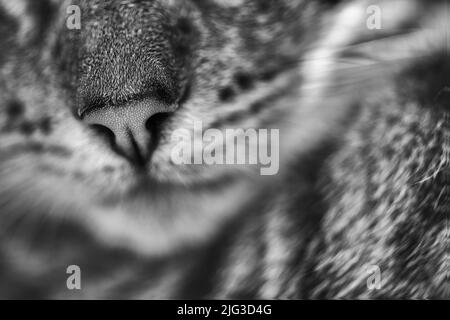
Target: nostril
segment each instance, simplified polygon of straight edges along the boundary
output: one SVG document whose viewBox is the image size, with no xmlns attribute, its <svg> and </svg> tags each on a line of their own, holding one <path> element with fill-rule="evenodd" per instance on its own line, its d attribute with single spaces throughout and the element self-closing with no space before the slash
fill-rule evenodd
<svg viewBox="0 0 450 320">
<path fill-rule="evenodd" d="M 155 149 L 155 148 L 158 144 L 160 141 L 162 128 L 169 118 L 171 114 L 170 113 L 166 113 L 162 112 L 164 113 L 158 113 L 152 116 L 146 121 L 145 126 L 146 129 L 150 134 L 152 138 L 151 141 L 150 149 Z"/>
<path fill-rule="evenodd" d="M 146 129 L 152 133 L 154 132 L 152 131 L 158 130 L 161 125 L 169 118 L 170 114 L 171 113 L 157 113 L 149 118 L 146 122 L 145 125 Z"/>
<path fill-rule="evenodd" d="M 118 146 L 117 142 L 117 138 L 114 132 L 109 128 L 103 125 L 97 124 L 89 124 L 88 126 L 94 134 L 95 136 L 104 141 L 104 143 L 110 147 L 113 151 L 122 156 L 129 159 L 135 156 L 140 159 L 133 159 L 139 161 L 137 162 L 142 162 L 140 158 L 142 155 L 136 154 L 130 157 L 131 153 L 126 153 L 123 149 Z M 132 136 L 130 136 L 130 142 L 135 150 L 135 151 L 139 153 L 136 149 L 137 147 L 134 141 Z"/>
<path fill-rule="evenodd" d="M 105 126 L 98 124 L 91 124 L 88 126 L 94 134 L 105 141 L 112 148 L 114 148 L 115 144 L 115 136 L 112 130 Z"/>
</svg>

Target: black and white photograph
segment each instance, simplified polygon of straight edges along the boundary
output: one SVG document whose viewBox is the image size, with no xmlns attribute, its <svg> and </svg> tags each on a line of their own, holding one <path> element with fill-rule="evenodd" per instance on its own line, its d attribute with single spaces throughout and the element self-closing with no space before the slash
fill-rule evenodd
<svg viewBox="0 0 450 320">
<path fill-rule="evenodd" d="M 450 0 L 0 0 L 0 300 L 175 300 L 180 302 L 167 313 L 180 319 L 227 318 L 267 318 L 276 314 L 272 300 L 450 300 Z M 207 301 L 228 301 L 212 308 Z"/>
</svg>

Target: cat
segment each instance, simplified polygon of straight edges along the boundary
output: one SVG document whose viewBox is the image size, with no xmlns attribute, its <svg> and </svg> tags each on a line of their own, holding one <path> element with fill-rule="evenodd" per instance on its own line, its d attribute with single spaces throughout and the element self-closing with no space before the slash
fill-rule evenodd
<svg viewBox="0 0 450 320">
<path fill-rule="evenodd" d="M 426 1 L 228 0 L 134 0 L 112 1 L 0 0 L 0 8 L 0 280 L 0 298 L 96 299 L 101 298 L 144 299 L 190 298 L 341 299 L 414 298 L 449 298 L 449 93 L 448 8 L 445 1 Z M 279 171 L 273 175 L 260 175 L 260 165 L 206 164 L 173 163 L 174 131 L 192 133 L 196 121 L 205 129 L 279 129 L 279 141 L 271 141 L 279 152 Z M 72 291 L 69 285 L 70 265 L 80 268 L 80 285 Z M 243 144 L 250 149 L 255 146 L 251 140 Z"/>
</svg>

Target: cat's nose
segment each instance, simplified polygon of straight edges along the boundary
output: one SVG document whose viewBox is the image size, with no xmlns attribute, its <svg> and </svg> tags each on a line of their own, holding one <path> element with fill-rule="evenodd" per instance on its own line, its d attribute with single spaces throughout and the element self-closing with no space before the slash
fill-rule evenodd
<svg viewBox="0 0 450 320">
<path fill-rule="evenodd" d="M 81 116 L 83 122 L 94 127 L 99 131 L 106 132 L 111 134 L 112 146 L 115 151 L 122 155 L 135 164 L 140 165 L 144 165 L 150 156 L 154 146 L 154 130 L 152 130 L 151 125 L 155 125 L 153 119 L 159 119 L 158 115 L 166 114 L 175 110 L 176 106 L 167 104 L 161 101 L 154 99 L 146 99 L 134 102 L 131 102 L 121 106 L 117 106 L 94 108 L 83 113 Z"/>
</svg>

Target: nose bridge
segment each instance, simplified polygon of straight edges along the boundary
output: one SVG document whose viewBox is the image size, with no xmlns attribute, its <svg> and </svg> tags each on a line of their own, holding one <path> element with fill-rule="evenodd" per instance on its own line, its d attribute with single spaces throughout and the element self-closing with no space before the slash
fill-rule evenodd
<svg viewBox="0 0 450 320">
<path fill-rule="evenodd" d="M 92 102 L 101 100 L 106 104 L 118 105 L 127 101 L 140 99 L 144 96 L 156 96 L 169 104 L 176 100 L 179 89 L 176 71 L 171 64 L 170 49 L 164 53 L 151 49 L 156 43 L 144 46 L 139 39 L 103 39 L 104 46 L 91 55 L 84 61 L 82 67 L 84 76 L 80 79 L 79 90 L 82 100 L 83 107 L 88 107 Z"/>
<path fill-rule="evenodd" d="M 82 104 L 86 107 L 93 101 L 97 102 L 101 100 L 106 104 L 118 104 L 146 96 L 157 96 L 170 104 L 176 99 L 179 89 L 179 75 L 175 61 L 171 28 L 166 14 L 156 1 L 139 2 L 139 6 L 133 5 L 133 1 L 125 2 L 104 2 L 102 14 L 93 13 L 91 17 L 86 18 L 86 26 L 83 30 L 85 46 L 81 50 L 81 56 L 80 67 L 82 76 L 79 80 L 79 96 L 83 99 Z"/>
</svg>

